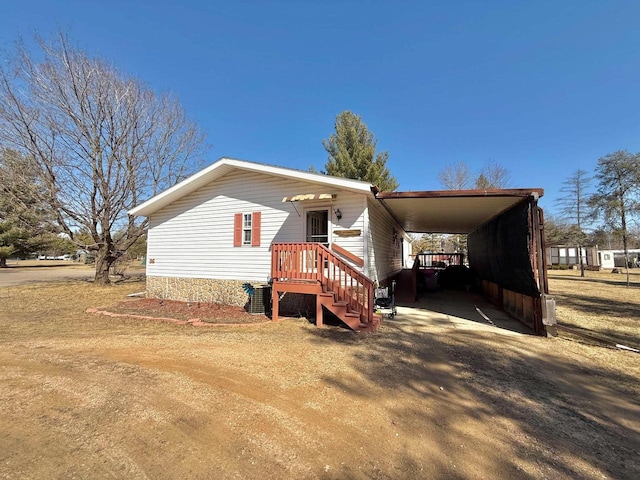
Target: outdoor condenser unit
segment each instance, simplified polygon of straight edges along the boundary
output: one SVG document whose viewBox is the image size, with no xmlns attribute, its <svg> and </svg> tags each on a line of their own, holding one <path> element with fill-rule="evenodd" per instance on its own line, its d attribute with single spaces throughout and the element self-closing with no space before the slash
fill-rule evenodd
<svg viewBox="0 0 640 480">
<path fill-rule="evenodd" d="M 256 285 L 252 287 L 254 291 L 250 293 L 249 310 L 250 314 L 271 314 L 271 285 Z"/>
</svg>

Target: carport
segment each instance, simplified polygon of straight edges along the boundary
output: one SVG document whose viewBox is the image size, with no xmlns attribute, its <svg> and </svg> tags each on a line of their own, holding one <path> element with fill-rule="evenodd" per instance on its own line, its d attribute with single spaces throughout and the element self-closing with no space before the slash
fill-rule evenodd
<svg viewBox="0 0 640 480">
<path fill-rule="evenodd" d="M 544 215 L 537 202 L 543 194 L 543 189 L 495 189 L 487 190 L 420 191 L 412 192 L 386 192 L 374 191 L 375 196 L 403 228 L 410 233 L 434 233 L 467 234 L 468 258 L 469 266 L 474 274 L 477 288 L 493 303 L 541 335 L 555 335 L 555 302 L 549 295 L 544 247 Z M 414 265 L 410 280 L 401 284 L 405 292 L 417 299 L 417 277 L 419 265 Z"/>
</svg>

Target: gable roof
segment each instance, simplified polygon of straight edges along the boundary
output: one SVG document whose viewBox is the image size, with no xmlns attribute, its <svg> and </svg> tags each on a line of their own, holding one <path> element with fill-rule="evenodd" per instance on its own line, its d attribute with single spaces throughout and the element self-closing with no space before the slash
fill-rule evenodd
<svg viewBox="0 0 640 480">
<path fill-rule="evenodd" d="M 321 174 L 312 173 L 299 170 L 223 157 L 207 167 L 168 189 L 158 194 L 127 212 L 132 215 L 148 216 L 185 196 L 235 170 L 242 170 L 283 177 L 319 184 L 350 191 L 372 195 L 372 185 L 366 182 Z"/>
</svg>

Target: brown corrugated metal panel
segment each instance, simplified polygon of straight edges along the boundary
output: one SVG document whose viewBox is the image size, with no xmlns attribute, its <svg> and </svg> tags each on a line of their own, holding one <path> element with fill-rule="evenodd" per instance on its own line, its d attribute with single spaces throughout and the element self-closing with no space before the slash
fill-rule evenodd
<svg viewBox="0 0 640 480">
<path fill-rule="evenodd" d="M 528 188 L 524 189 L 498 189 L 476 190 L 447 190 L 425 191 L 389 192 L 374 192 L 377 198 L 387 199 L 394 198 L 433 198 L 466 197 L 488 197 L 497 196 L 524 197 L 535 196 L 539 197 L 543 196 L 544 190 L 540 188 Z"/>
<path fill-rule="evenodd" d="M 409 232 L 426 233 L 470 233 L 528 197 L 536 199 L 543 195 L 543 189 L 501 189 L 499 190 L 462 190 L 440 191 L 392 192 L 374 192 L 377 198 L 389 210 L 399 223 Z"/>
</svg>

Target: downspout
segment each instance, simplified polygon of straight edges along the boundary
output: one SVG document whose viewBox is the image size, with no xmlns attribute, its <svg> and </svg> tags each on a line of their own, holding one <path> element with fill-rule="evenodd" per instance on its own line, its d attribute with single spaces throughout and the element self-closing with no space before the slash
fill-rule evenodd
<svg viewBox="0 0 640 480">
<path fill-rule="evenodd" d="M 533 227 L 537 240 L 538 246 L 536 254 L 537 254 L 539 289 L 541 294 L 542 322 L 546 330 L 547 336 L 557 336 L 557 331 L 556 306 L 554 297 L 549 295 L 547 271 L 545 248 L 544 221 L 544 214 L 542 208 L 537 206 L 537 200 L 535 197 L 532 203 L 533 217 Z"/>
</svg>

